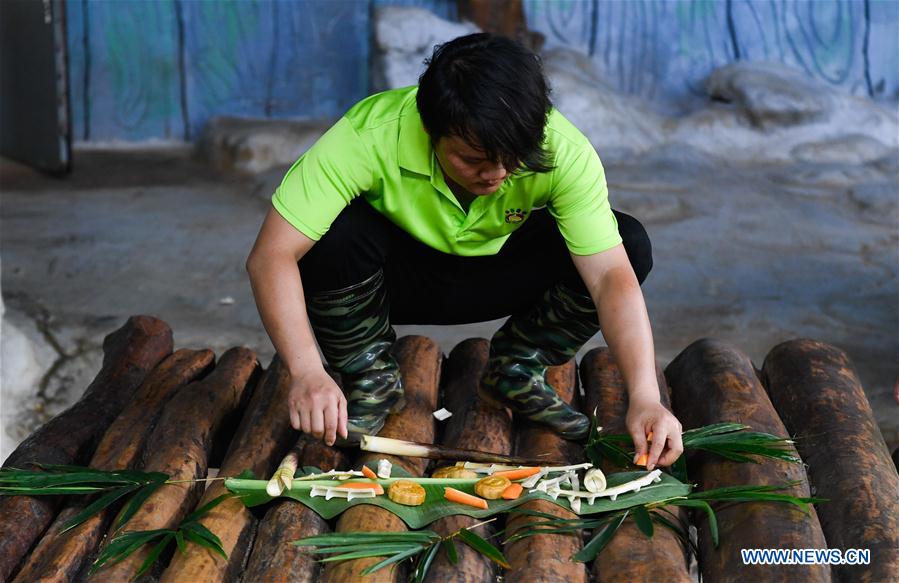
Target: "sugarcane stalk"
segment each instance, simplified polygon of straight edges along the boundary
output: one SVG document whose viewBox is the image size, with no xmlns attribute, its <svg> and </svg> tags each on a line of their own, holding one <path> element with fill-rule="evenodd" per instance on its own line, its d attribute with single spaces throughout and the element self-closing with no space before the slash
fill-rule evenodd
<svg viewBox="0 0 899 583">
<path fill-rule="evenodd" d="M 565 461 L 560 461 L 535 457 L 523 457 L 459 448 L 454 448 L 436 445 L 383 437 L 363 435 L 360 442 L 360 448 L 364 451 L 411 457 L 444 460 L 468 461 L 486 463 L 500 463 L 512 465 L 529 466 L 565 465 Z"/>
</svg>

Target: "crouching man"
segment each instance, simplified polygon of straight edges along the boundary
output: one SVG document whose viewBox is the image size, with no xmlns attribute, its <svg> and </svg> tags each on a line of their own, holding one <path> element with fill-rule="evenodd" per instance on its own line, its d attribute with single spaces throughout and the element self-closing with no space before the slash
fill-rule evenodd
<svg viewBox="0 0 899 583">
<path fill-rule="evenodd" d="M 479 388 L 481 397 L 550 428 L 572 441 L 585 438 L 590 420 L 562 401 L 543 377 L 548 366 L 566 363 L 600 328 L 620 367 L 629 393 L 627 425 L 640 455 L 646 451 L 646 433 L 655 433 L 648 465 L 670 465 L 682 452 L 680 422 L 660 404 L 651 329 L 640 286 L 652 266 L 650 241 L 638 220 L 611 209 L 602 164 L 587 138 L 553 108 L 539 58 L 511 40 L 484 33 L 461 37 L 436 48 L 418 85 L 379 93 L 356 104 L 291 167 L 277 191 L 246 265 L 264 327 L 292 377 L 288 407 L 292 425 L 331 444 L 351 433 L 377 434 L 389 413 L 404 406 L 402 377 L 390 349 L 396 337 L 391 324 L 461 324 L 510 316 L 491 339 L 488 365 Z M 332 368 L 343 376 L 345 396 L 323 368 L 314 340 Z"/>
</svg>

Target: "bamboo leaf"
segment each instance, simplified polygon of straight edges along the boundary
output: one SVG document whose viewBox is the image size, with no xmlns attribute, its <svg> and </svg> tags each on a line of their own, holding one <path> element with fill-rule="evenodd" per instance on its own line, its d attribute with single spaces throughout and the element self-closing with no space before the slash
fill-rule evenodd
<svg viewBox="0 0 899 583">
<path fill-rule="evenodd" d="M 505 568 L 510 568 L 508 561 L 498 549 L 481 537 L 475 533 L 467 529 L 463 529 L 458 532 L 458 537 L 470 547 L 501 566 Z"/>
<path fill-rule="evenodd" d="M 182 530 L 183 534 L 186 539 L 194 543 L 211 550 L 222 556 L 223 558 L 227 559 L 227 554 L 221 546 L 203 537 L 203 536 L 192 530 Z"/>
<path fill-rule="evenodd" d="M 105 493 L 89 504 L 82 510 L 63 524 L 60 533 L 64 533 L 82 523 L 95 514 L 101 512 L 121 498 L 135 491 L 140 486 L 136 485 L 128 485 Z"/>
<path fill-rule="evenodd" d="M 154 540 L 162 537 L 171 532 L 169 529 L 157 529 L 159 530 L 127 532 L 116 535 L 112 539 L 101 552 L 90 568 L 88 574 L 91 575 L 95 573 L 106 564 L 117 564 L 126 558 L 143 545 Z"/>
<path fill-rule="evenodd" d="M 408 558 L 422 552 L 423 547 L 417 546 L 405 552 L 397 554 L 363 570 L 361 574 L 365 575 L 370 574 L 380 569 Z"/>
<path fill-rule="evenodd" d="M 135 575 L 135 579 L 139 578 L 147 572 L 172 539 L 175 533 L 169 533 L 162 538 L 153 548 L 144 561 Z"/>
<path fill-rule="evenodd" d="M 137 511 L 151 495 L 163 485 L 165 481 L 156 481 L 142 487 L 130 500 L 114 525 L 114 530 L 119 530 L 132 518 Z"/>
<path fill-rule="evenodd" d="M 222 547 L 222 543 L 218 536 L 213 533 L 206 527 L 198 522 L 191 521 L 182 523 L 180 527 L 185 533 L 190 532 L 196 533 L 200 537 L 209 542 L 212 546 L 208 547 L 217 552 L 227 559 L 227 555 Z"/>
<path fill-rule="evenodd" d="M 184 522 L 191 522 L 201 517 L 226 500 L 235 496 L 230 493 L 226 493 L 217 497 L 185 517 Z"/>
<path fill-rule="evenodd" d="M 459 560 L 457 551 L 453 537 L 447 539 L 443 541 L 447 555 L 450 564 L 454 565 L 458 564 Z"/>
<path fill-rule="evenodd" d="M 183 533 L 181 530 L 175 532 L 175 538 L 177 546 L 179 550 L 183 555 L 187 555 L 187 548 Z"/>
<path fill-rule="evenodd" d="M 432 562 L 440 548 L 441 544 L 434 543 L 429 548 L 427 552 L 419 562 L 414 574 L 414 583 L 423 583 Z"/>
<path fill-rule="evenodd" d="M 299 546 L 316 546 L 354 544 L 370 542 L 376 543 L 385 542 L 421 542 L 440 537 L 435 532 L 427 530 L 420 531 L 398 532 L 364 532 L 342 533 L 331 533 L 307 537 L 295 541 L 291 544 Z"/>
<path fill-rule="evenodd" d="M 606 526 L 587 543 L 579 552 L 572 556 L 572 560 L 579 562 L 587 562 L 594 559 L 611 540 L 630 512 L 625 510 L 617 519 Z"/>
<path fill-rule="evenodd" d="M 698 508 L 704 511 L 708 517 L 709 527 L 709 533 L 715 547 L 718 547 L 718 528 L 715 513 L 711 506 L 706 502 L 702 500 L 680 500 L 671 502 L 672 505 Z"/>
<path fill-rule="evenodd" d="M 395 556 L 395 554 L 401 554 L 411 549 L 419 552 L 423 547 L 416 545 L 404 545 L 401 549 L 393 551 L 389 551 L 385 549 L 374 547 L 367 547 L 366 549 L 337 554 L 321 559 L 319 561 L 324 563 L 366 558 L 375 557 Z"/>
<path fill-rule="evenodd" d="M 635 521 L 638 527 L 648 538 L 652 538 L 654 531 L 651 518 L 645 507 L 641 506 L 637 506 L 632 509 Z"/>
</svg>

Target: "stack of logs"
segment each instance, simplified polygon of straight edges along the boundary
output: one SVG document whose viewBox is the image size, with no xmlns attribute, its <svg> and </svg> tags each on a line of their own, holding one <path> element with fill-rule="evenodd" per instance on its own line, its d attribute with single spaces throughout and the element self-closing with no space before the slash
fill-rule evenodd
<svg viewBox="0 0 899 583">
<path fill-rule="evenodd" d="M 891 581 L 899 577 L 899 477 L 851 363 L 840 350 L 811 340 L 790 341 L 773 348 L 759 371 L 735 348 L 709 339 L 691 344 L 659 374 L 662 400 L 688 428 L 726 421 L 744 423 L 757 430 L 794 438 L 804 465 L 769 460 L 747 465 L 692 451 L 687 457 L 689 476 L 701 488 L 800 481 L 791 494 L 826 498 L 807 515 L 789 504 L 743 503 L 717 506 L 720 545 L 713 547 L 705 514 L 675 513 L 697 529 L 701 573 L 705 581 Z M 382 457 L 329 447 L 290 428 L 286 408 L 289 377 L 277 358 L 263 371 L 251 350 L 234 347 L 215 361 L 211 350 L 173 350 L 171 329 L 158 319 L 136 316 L 105 339 L 103 367 L 80 401 L 35 432 L 6 461 L 4 467 L 23 467 L 29 462 L 88 465 L 102 469 L 131 468 L 164 472 L 183 482 L 157 489 L 128 524 L 128 530 L 172 528 L 193 509 L 224 493 L 222 481 L 190 482 L 217 466 L 220 476 L 234 476 L 248 469 L 267 478 L 291 446 L 300 449 L 301 465 L 345 469 Z M 290 541 L 332 531 L 401 531 L 407 528 L 395 515 L 372 505 L 354 506 L 329 523 L 298 502 L 283 498 L 251 511 L 232 498 L 201 518 L 202 523 L 221 538 L 228 560 L 196 544 L 162 557 L 145 581 L 400 581 L 408 575 L 406 565 L 395 565 L 364 577 L 360 573 L 378 558 L 322 564 Z M 583 450 L 547 431 L 482 404 L 475 391 L 489 351 L 486 339 L 471 339 L 458 344 L 445 361 L 437 345 L 426 337 L 406 336 L 394 345 L 405 379 L 407 407 L 389 419 L 380 435 L 504 453 L 583 461 Z M 83 497 L 0 497 L 0 581 L 129 581 L 150 550 L 145 548 L 89 579 L 86 574 L 117 517 L 112 509 L 63 534 L 59 526 L 85 506 Z M 501 574 L 505 581 L 692 581 L 686 548 L 668 529 L 660 528 L 648 540 L 629 519 L 595 561 L 586 565 L 568 559 L 584 545 L 581 535 L 537 535 L 506 544 L 502 549 L 512 566 Z M 584 411 L 596 411 L 602 428 L 623 433 L 628 393 L 607 349 L 589 352 L 580 364 L 580 383 L 575 362 L 550 369 L 548 379 L 563 398 Z M 870 549 L 869 566 L 743 565 L 740 548 L 823 548 Z M 496 581 L 496 565 L 462 545 L 457 565 L 440 553 L 431 566 L 428 581 Z M 505 535 L 491 539 L 498 544 L 534 518 L 519 514 L 476 528 L 486 538 L 503 526 Z M 473 518 L 452 515 L 428 526 L 442 535 L 476 523 Z M 426 474 L 426 459 L 393 458 L 389 461 L 415 475 Z M 554 504 L 534 500 L 525 507 L 569 518 L 574 515 Z M 438 425 L 431 413 L 444 406 L 454 415 Z M 621 469 L 606 464 L 607 474 Z"/>
</svg>

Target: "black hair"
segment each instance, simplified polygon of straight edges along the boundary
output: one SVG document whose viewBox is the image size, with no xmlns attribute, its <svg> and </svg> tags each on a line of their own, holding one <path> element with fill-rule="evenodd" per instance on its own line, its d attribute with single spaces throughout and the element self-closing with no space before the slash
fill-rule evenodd
<svg viewBox="0 0 899 583">
<path fill-rule="evenodd" d="M 427 67 L 419 79 L 417 106 L 425 129 L 435 144 L 441 137 L 457 136 L 473 146 L 482 149 L 489 160 L 498 161 L 511 172 L 524 168 L 538 172 L 547 172 L 553 168 L 543 147 L 547 117 L 551 109 L 550 89 L 544 75 L 540 57 L 511 39 L 488 33 L 477 33 L 460 37 L 435 47 L 432 56 L 424 61 Z"/>
</svg>

